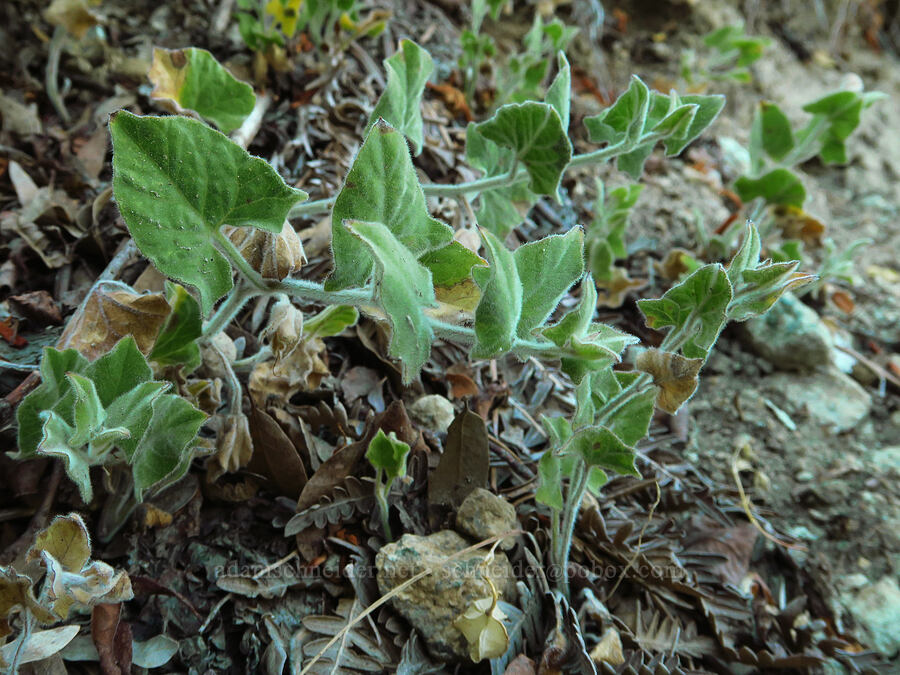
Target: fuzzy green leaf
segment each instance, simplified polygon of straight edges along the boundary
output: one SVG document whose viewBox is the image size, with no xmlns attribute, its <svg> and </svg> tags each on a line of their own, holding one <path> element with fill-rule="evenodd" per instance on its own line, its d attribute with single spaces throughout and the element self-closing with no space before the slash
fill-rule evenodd
<svg viewBox="0 0 900 675">
<path fill-rule="evenodd" d="M 431 273 L 417 261 L 415 256 L 384 224 L 355 221 L 345 221 L 345 227 L 351 235 L 357 237 L 368 249 L 376 264 L 375 284 L 377 297 L 391 324 L 390 355 L 400 360 L 403 382 L 407 384 L 417 375 L 429 357 L 434 336 L 430 323 L 423 310 L 436 305 Z"/>
<path fill-rule="evenodd" d="M 549 104 L 530 101 L 525 103 L 505 105 L 490 119 L 476 126 L 485 138 L 513 151 L 516 159 L 524 165 L 530 177 L 529 189 L 537 194 L 556 195 L 562 175 L 572 156 L 572 147 L 558 112 Z"/>
<path fill-rule="evenodd" d="M 580 227 L 574 227 L 566 235 L 553 235 L 520 246 L 513 254 L 522 290 L 522 307 L 516 331 L 519 337 L 527 339 L 532 337 L 532 331 L 544 323 L 573 284 L 581 278 L 584 266 L 583 243 L 584 235 Z"/>
<path fill-rule="evenodd" d="M 86 366 L 83 371 L 84 375 L 95 383 L 102 406 L 107 407 L 120 396 L 132 390 L 135 386 L 152 378 L 152 370 L 132 337 L 128 336 L 122 339 L 108 352 Z"/>
<path fill-rule="evenodd" d="M 106 412 L 100 400 L 94 382 L 76 373 L 71 372 L 66 375 L 75 396 L 73 407 L 74 430 L 69 439 L 70 444 L 77 447 L 88 443 L 103 427 L 106 417 Z"/>
<path fill-rule="evenodd" d="M 609 107 L 596 116 L 585 118 L 584 123 L 588 131 L 591 142 L 615 144 L 625 141 L 634 143 L 638 141 L 644 131 L 649 112 L 650 100 L 650 90 L 642 80 L 636 76 L 632 76 L 628 89 Z"/>
<path fill-rule="evenodd" d="M 534 496 L 535 500 L 552 508 L 561 511 L 564 506 L 562 490 L 562 483 L 561 458 L 556 455 L 552 449 L 548 449 L 541 457 L 538 463 L 538 487 Z"/>
<path fill-rule="evenodd" d="M 172 386 L 166 382 L 148 381 L 135 386 L 132 390 L 124 394 L 111 403 L 107 410 L 107 426 L 128 429 L 129 437 L 119 440 L 116 444 L 123 452 L 128 462 L 132 459 L 139 443 L 146 431 L 152 417 L 154 403 Z"/>
<path fill-rule="evenodd" d="M 141 117 L 119 110 L 111 116 L 109 124 L 113 143 L 113 191 L 122 216 L 139 248 L 163 273 L 199 289 L 203 314 L 208 314 L 214 302 L 232 288 L 232 271 L 228 260 L 214 247 L 222 225 L 254 226 L 279 234 L 290 207 L 306 198 L 305 192 L 286 186 L 281 178 L 264 160 L 254 157 L 220 133 L 195 120 L 179 117 Z"/>
<path fill-rule="evenodd" d="M 522 182 L 508 187 L 492 189 L 481 193 L 478 198 L 478 207 L 476 211 L 477 224 L 501 238 L 524 220 L 524 214 L 536 203 L 540 197 L 529 190 L 526 183 Z M 515 160 L 514 152 L 510 149 L 502 147 L 484 137 L 478 129 L 478 125 L 471 123 L 467 126 L 466 141 L 466 152 L 468 164 L 482 171 L 486 177 L 505 175 L 511 171 Z"/>
<path fill-rule="evenodd" d="M 517 328 L 522 311 L 523 299 L 523 290 L 513 253 L 504 246 L 501 241 L 488 231 L 481 229 L 481 235 L 490 264 L 489 268 L 477 267 L 473 269 L 474 278 L 483 292 L 475 313 L 475 332 L 476 338 L 471 355 L 476 358 L 489 358 L 510 351 L 516 339 Z"/>
<path fill-rule="evenodd" d="M 557 112 L 560 118 L 563 130 L 567 130 L 569 126 L 571 99 L 571 69 L 564 52 L 560 51 L 557 55 L 558 72 L 548 89 L 545 98 L 545 102 L 552 106 Z"/>
<path fill-rule="evenodd" d="M 608 428 L 601 426 L 593 426 L 577 430 L 570 441 L 572 450 L 580 455 L 589 467 L 599 467 L 611 470 L 624 475 L 631 475 L 639 478 L 640 474 L 635 465 L 636 456 L 634 449 L 628 446 Z"/>
<path fill-rule="evenodd" d="M 663 142 L 665 147 L 667 156 L 676 156 L 714 122 L 725 105 L 725 97 L 720 95 L 706 95 L 692 94 L 678 97 L 681 105 L 696 105 L 697 109 L 686 129 L 669 137 Z"/>
<path fill-rule="evenodd" d="M 350 170 L 332 211 L 332 244 L 335 268 L 331 278 L 326 283 L 326 289 L 337 290 L 353 286 L 363 286 L 372 274 L 375 261 L 367 246 L 341 224 L 346 220 L 351 220 L 384 224 L 396 239 L 417 257 L 446 245 L 451 241 L 453 233 L 450 227 L 430 216 L 426 207 L 425 198 L 410 157 L 408 145 L 402 136 L 383 120 L 378 120 L 371 129 Z"/>
<path fill-rule="evenodd" d="M 433 60 L 428 52 L 412 41 L 404 39 L 400 41 L 399 49 L 394 55 L 383 61 L 388 75 L 387 84 L 372 113 L 369 123 L 369 128 L 380 118 L 405 135 L 413 145 L 415 156 L 420 153 L 424 142 L 422 117 L 420 107 L 425 85 L 434 68 Z"/>
<path fill-rule="evenodd" d="M 215 59 L 211 53 L 202 49 L 192 48 L 171 51 L 157 48 L 154 52 L 153 61 L 148 77 L 155 86 L 151 98 L 172 100 L 179 109 L 193 111 L 213 123 L 226 134 L 240 126 L 254 108 L 256 98 L 250 85 L 237 79 Z"/>
<path fill-rule="evenodd" d="M 75 349 L 60 351 L 49 347 L 44 349 L 40 365 L 41 384 L 24 398 L 17 408 L 18 442 L 18 453 L 10 453 L 14 459 L 23 459 L 33 456 L 41 439 L 43 423 L 40 416 L 42 411 L 59 411 L 68 410 L 68 421 L 74 423 L 71 417 L 71 403 L 73 396 L 69 382 L 66 377 L 66 372 L 82 372 L 89 362 Z M 64 399 L 68 399 L 66 406 Z"/>
<path fill-rule="evenodd" d="M 93 494 L 90 478 L 90 464 L 85 454 L 77 447 L 73 448 L 69 441 L 75 430 L 65 422 L 60 415 L 52 411 L 46 411 L 41 415 L 43 423 L 43 434 L 38 447 L 38 453 L 61 459 L 67 475 L 77 486 L 81 498 L 86 505 L 92 500 Z"/>
<path fill-rule="evenodd" d="M 304 322 L 303 331 L 304 336 L 309 339 L 316 337 L 321 338 L 334 336 L 338 335 L 347 328 L 356 324 L 359 317 L 359 312 L 355 307 L 333 305 L 326 308 Z"/>
<path fill-rule="evenodd" d="M 370 442 L 365 456 L 374 468 L 382 470 L 390 481 L 404 476 L 406 472 L 406 462 L 410 446 L 397 438 L 393 431 L 387 436 L 381 428 Z"/>
<path fill-rule="evenodd" d="M 847 162 L 845 142 L 859 124 L 862 111 L 886 96 L 880 92 L 869 92 L 861 94 L 850 91 L 842 91 L 824 97 L 804 106 L 803 110 L 816 116 L 801 134 L 797 141 L 802 142 L 804 134 L 819 126 L 823 117 L 827 126 L 819 140 L 821 144 L 819 155 L 825 164 L 843 164 Z"/>
<path fill-rule="evenodd" d="M 658 299 L 645 299 L 638 302 L 639 307 L 645 317 L 648 327 L 657 329 L 671 325 L 674 330 L 683 331 L 682 354 L 688 358 L 705 358 L 726 322 L 726 310 L 732 298 L 732 289 L 725 270 L 720 264 L 709 264 L 697 270 Z"/>
<path fill-rule="evenodd" d="M 206 418 L 205 414 L 192 406 L 187 400 L 175 395 L 164 395 L 154 403 L 152 417 L 145 433 L 135 449 L 132 459 L 132 468 L 135 496 L 140 502 L 149 488 L 161 489 L 181 478 L 187 471 L 193 456 L 192 448 L 199 430 Z"/>
<path fill-rule="evenodd" d="M 185 364 L 188 373 L 200 365 L 200 350 L 196 341 L 202 334 L 202 321 L 200 307 L 196 300 L 181 285 L 166 283 L 167 299 L 171 308 L 171 312 L 160 330 L 148 359 L 162 366 Z"/>
<path fill-rule="evenodd" d="M 735 181 L 734 188 L 741 199 L 746 202 L 761 196 L 768 204 L 802 207 L 806 197 L 806 191 L 800 179 L 788 169 L 779 168 L 771 171 L 760 177 L 755 179 L 744 176 Z"/>
</svg>

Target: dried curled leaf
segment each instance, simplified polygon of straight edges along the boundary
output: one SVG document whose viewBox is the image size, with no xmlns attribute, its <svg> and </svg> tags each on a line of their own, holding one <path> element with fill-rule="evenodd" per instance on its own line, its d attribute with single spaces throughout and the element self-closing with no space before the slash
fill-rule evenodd
<svg viewBox="0 0 900 675">
<path fill-rule="evenodd" d="M 122 282 L 106 281 L 98 284 L 92 289 L 82 312 L 67 326 L 60 342 L 60 348 L 74 348 L 91 361 L 109 351 L 123 338 L 129 335 L 133 336 L 139 350 L 146 355 L 151 351 L 162 326 L 171 313 L 171 308 L 163 293 L 141 294 Z"/>
<path fill-rule="evenodd" d="M 278 372 L 280 364 L 301 344 L 303 332 L 303 313 L 295 307 L 287 297 L 283 297 L 275 303 L 270 313 L 270 320 L 263 334 L 268 340 L 275 358 L 275 372 Z"/>
<path fill-rule="evenodd" d="M 671 414 L 675 414 L 682 404 L 692 397 L 699 383 L 698 375 L 703 363 L 703 359 L 688 359 L 677 354 L 656 349 L 649 349 L 638 356 L 636 360 L 636 368 L 653 376 L 654 384 L 659 388 L 657 393 L 656 404 L 660 409 Z"/>
<path fill-rule="evenodd" d="M 289 222 L 285 221 L 280 233 L 276 234 L 257 228 L 235 227 L 225 226 L 222 231 L 237 247 L 241 254 L 264 279 L 281 280 L 300 270 L 307 261 L 301 240 Z"/>
<path fill-rule="evenodd" d="M 287 523 L 285 529 L 285 536 L 292 536 L 310 527 L 322 528 L 329 524 L 336 524 L 348 518 L 354 514 L 369 512 L 374 507 L 375 501 L 371 482 L 364 482 L 352 476 L 348 476 L 343 483 L 335 488 L 332 494 L 321 497 L 319 502 L 295 514 Z"/>
<path fill-rule="evenodd" d="M 214 480 L 226 472 L 232 473 L 247 465 L 253 455 L 253 445 L 250 433 L 248 418 L 240 411 L 224 418 L 221 424 L 222 427 L 217 437 L 216 448 L 214 463 L 210 465 L 210 479 Z"/>
</svg>

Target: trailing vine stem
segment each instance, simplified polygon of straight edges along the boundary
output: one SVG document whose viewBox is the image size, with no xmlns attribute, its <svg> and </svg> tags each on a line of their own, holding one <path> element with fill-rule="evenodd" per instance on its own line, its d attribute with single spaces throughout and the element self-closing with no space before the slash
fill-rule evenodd
<svg viewBox="0 0 900 675">
<path fill-rule="evenodd" d="M 515 163 L 509 172 L 495 176 L 487 176 L 470 181 L 456 184 L 427 183 L 421 186 L 425 195 L 435 197 L 447 197 L 462 196 L 512 186 L 527 179 L 528 173 L 526 167 Z M 648 133 L 633 141 L 625 140 L 590 152 L 574 155 L 565 170 L 606 161 L 647 143 L 655 143 L 665 137 L 657 133 Z M 327 213 L 334 207 L 335 197 L 318 200 L 303 202 L 294 206 L 288 214 L 289 218 Z"/>
</svg>

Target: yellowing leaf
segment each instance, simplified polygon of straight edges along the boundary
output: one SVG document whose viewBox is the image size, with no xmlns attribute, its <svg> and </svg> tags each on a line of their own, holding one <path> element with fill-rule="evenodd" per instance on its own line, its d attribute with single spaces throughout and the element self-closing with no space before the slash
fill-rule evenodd
<svg viewBox="0 0 900 675">
<path fill-rule="evenodd" d="M 89 534 L 85 524 L 79 515 L 75 513 L 55 518 L 50 525 L 36 535 L 34 543 L 28 553 L 28 559 L 33 560 L 40 557 L 41 552 L 47 552 L 67 571 L 80 571 L 90 559 L 91 549 Z"/>
<path fill-rule="evenodd" d="M 63 27 L 76 38 L 81 39 L 89 29 L 99 23 L 99 18 L 90 10 L 87 0 L 54 0 L 44 12 L 44 18 L 53 25 Z"/>
<path fill-rule="evenodd" d="M 302 0 L 271 0 L 266 4 L 265 13 L 273 18 L 275 23 L 279 24 L 283 33 L 286 37 L 290 38 L 295 34 L 299 17 L 299 12 Z"/>
<path fill-rule="evenodd" d="M 633 290 L 641 289 L 647 285 L 647 281 L 640 279 L 631 279 L 625 269 L 620 267 L 613 267 L 612 278 L 608 281 L 597 281 L 598 295 L 597 305 L 601 307 L 618 308 L 623 304 L 628 293 Z"/>
<path fill-rule="evenodd" d="M 656 400 L 657 407 L 671 414 L 675 414 L 682 404 L 692 396 L 698 385 L 698 374 L 705 360 L 699 358 L 689 359 L 671 352 L 667 352 L 656 349 L 649 349 L 638 356 L 636 360 L 636 368 L 653 376 L 654 383 L 659 389 Z"/>
</svg>

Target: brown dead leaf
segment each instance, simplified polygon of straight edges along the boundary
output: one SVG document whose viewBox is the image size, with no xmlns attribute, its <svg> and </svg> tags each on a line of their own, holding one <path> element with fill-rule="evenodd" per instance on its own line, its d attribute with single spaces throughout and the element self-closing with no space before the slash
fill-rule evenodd
<svg viewBox="0 0 900 675">
<path fill-rule="evenodd" d="M 280 493 L 292 499 L 297 499 L 307 482 L 307 474 L 303 463 L 292 441 L 274 418 L 256 407 L 252 407 L 249 419 L 249 429 L 255 451 L 248 466 L 250 471 L 266 476 L 277 486 Z"/>
<path fill-rule="evenodd" d="M 102 603 L 94 606 L 91 615 L 91 638 L 98 652 L 100 669 L 103 675 L 126 675 L 131 672 L 132 654 L 132 631 L 129 623 L 121 620 L 122 603 Z"/>
<path fill-rule="evenodd" d="M 504 671 L 504 675 L 536 675 L 536 666 L 535 662 L 524 654 L 519 654 L 516 658 L 511 661 Z"/>
<path fill-rule="evenodd" d="M 77 39 L 81 39 L 90 28 L 100 23 L 99 17 L 91 11 L 88 0 L 54 0 L 44 12 L 44 18 L 54 26 L 60 26 L 64 28 Z"/>
<path fill-rule="evenodd" d="M 428 89 L 436 93 L 441 99 L 453 115 L 457 117 L 462 116 L 468 122 L 474 121 L 474 117 L 465 95 L 459 88 L 449 83 L 434 84 L 429 82 L 426 85 Z"/>
<path fill-rule="evenodd" d="M 620 267 L 613 267 L 613 278 L 608 281 L 597 281 L 598 295 L 598 306 L 616 309 L 622 305 L 628 293 L 633 290 L 637 290 L 643 288 L 648 284 L 647 280 L 638 279 L 632 280 L 625 269 Z"/>
<path fill-rule="evenodd" d="M 69 323 L 60 339 L 59 348 L 75 348 L 89 359 L 93 359 L 112 348 L 119 340 L 131 334 L 142 353 L 148 354 L 152 348 L 161 327 L 172 310 L 162 293 L 140 294 L 125 284 L 114 281 L 105 281 L 94 287 L 82 313 Z"/>
<path fill-rule="evenodd" d="M 600 640 L 590 652 L 590 656 L 593 661 L 599 665 L 606 664 L 614 666 L 622 665 L 625 661 L 621 638 L 618 632 L 615 628 L 610 626 L 602 635 Z"/>
<path fill-rule="evenodd" d="M 637 357 L 635 365 L 637 369 L 648 373 L 653 376 L 654 383 L 659 389 L 656 400 L 657 407 L 671 414 L 675 414 L 683 403 L 692 396 L 698 385 L 698 375 L 703 363 L 703 359 L 688 359 L 677 354 L 656 349 L 648 349 Z"/>
<path fill-rule="evenodd" d="M 689 261 L 694 256 L 688 251 L 682 248 L 673 248 L 669 252 L 664 260 L 660 263 L 654 263 L 654 268 L 666 279 L 670 281 L 676 281 L 684 274 L 692 270 L 686 262 L 685 255 Z"/>
<path fill-rule="evenodd" d="M 11 316 L 0 319 L 0 338 L 7 342 L 11 346 L 17 348 L 23 347 L 28 344 L 28 340 L 18 334 L 18 320 Z"/>
<path fill-rule="evenodd" d="M 14 310 L 27 318 L 43 325 L 51 324 L 58 325 L 63 321 L 60 309 L 46 290 L 40 290 L 9 297 L 8 301 Z"/>
<path fill-rule="evenodd" d="M 487 431 L 484 420 L 481 416 L 467 409 L 458 415 L 448 429 L 444 450 L 437 466 L 428 479 L 428 500 L 430 504 L 459 505 L 472 490 L 479 487 L 487 487 L 489 467 L 489 444 Z"/>
<path fill-rule="evenodd" d="M 449 367 L 445 374 L 445 378 L 450 385 L 449 398 L 458 398 L 473 397 L 478 395 L 479 391 L 478 387 L 474 380 L 467 374 L 459 372 L 450 372 Z"/>
<path fill-rule="evenodd" d="M 830 297 L 833 304 L 839 309 L 846 314 L 852 314 L 855 308 L 855 303 L 850 294 L 844 291 L 838 290 L 832 293 Z"/>
<path fill-rule="evenodd" d="M 42 133 L 43 129 L 37 110 L 36 102 L 26 105 L 6 95 L 0 94 L 0 115 L 3 119 L 2 128 L 4 132 L 11 132 L 23 136 Z"/>
<path fill-rule="evenodd" d="M 106 127 L 100 127 L 76 149 L 75 155 L 81 164 L 87 176 L 93 180 L 97 179 L 105 164 L 108 133 Z"/>
<path fill-rule="evenodd" d="M 236 227 L 226 226 L 222 232 L 232 241 L 249 264 L 266 279 L 281 280 L 300 270 L 307 261 L 301 239 L 288 221 L 285 222 L 280 233 L 276 234 L 265 230 L 249 227 Z"/>
</svg>

